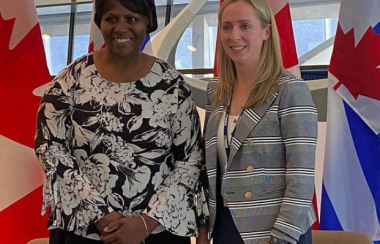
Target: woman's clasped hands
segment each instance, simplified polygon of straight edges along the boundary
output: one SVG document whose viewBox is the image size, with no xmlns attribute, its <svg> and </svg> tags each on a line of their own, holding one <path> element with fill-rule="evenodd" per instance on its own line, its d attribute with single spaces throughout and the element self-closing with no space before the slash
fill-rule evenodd
<svg viewBox="0 0 380 244">
<path fill-rule="evenodd" d="M 101 239 L 105 244 L 111 243 L 114 244 L 139 244 L 143 243 L 148 236 L 154 229 L 158 224 L 158 222 L 151 218 L 146 215 L 142 215 L 135 217 L 124 217 L 112 222 L 105 227 L 102 234 Z"/>
</svg>

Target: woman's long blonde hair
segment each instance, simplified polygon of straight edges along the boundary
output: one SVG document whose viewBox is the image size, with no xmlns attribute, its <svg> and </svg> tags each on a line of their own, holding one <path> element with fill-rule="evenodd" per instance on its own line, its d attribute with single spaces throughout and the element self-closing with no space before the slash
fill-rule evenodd
<svg viewBox="0 0 380 244">
<path fill-rule="evenodd" d="M 265 0 L 225 0 L 221 6 L 218 13 L 219 29 L 222 27 L 220 26 L 222 14 L 226 7 L 233 2 L 244 1 L 250 3 L 257 13 L 263 28 L 265 28 L 269 25 L 271 25 L 271 32 L 269 37 L 263 44 L 261 56 L 255 75 L 255 84 L 252 90 L 249 98 L 246 104 L 246 107 L 256 107 L 261 105 L 275 93 L 277 89 L 277 82 L 281 75 L 283 67 L 278 33 L 273 13 Z M 218 76 L 219 80 L 214 99 L 214 105 L 227 104 L 230 98 L 233 85 L 237 78 L 236 69 L 233 61 L 227 55 L 219 38 L 218 69 Z"/>
</svg>

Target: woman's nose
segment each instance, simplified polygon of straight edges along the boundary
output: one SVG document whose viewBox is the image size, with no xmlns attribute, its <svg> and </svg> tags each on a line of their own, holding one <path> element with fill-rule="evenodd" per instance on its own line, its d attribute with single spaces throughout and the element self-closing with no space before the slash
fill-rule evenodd
<svg viewBox="0 0 380 244">
<path fill-rule="evenodd" d="M 127 30 L 128 28 L 128 23 L 126 21 L 122 20 L 123 21 L 118 21 L 114 29 L 115 31 L 122 32 Z"/>
<path fill-rule="evenodd" d="M 233 40 L 239 40 L 241 38 L 241 34 L 239 29 L 235 27 L 236 28 L 232 28 L 230 32 L 230 39 Z"/>
</svg>

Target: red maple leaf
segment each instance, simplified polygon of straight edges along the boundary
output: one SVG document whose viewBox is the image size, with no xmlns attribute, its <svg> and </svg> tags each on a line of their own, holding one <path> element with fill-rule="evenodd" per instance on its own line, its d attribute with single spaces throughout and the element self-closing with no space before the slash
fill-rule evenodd
<svg viewBox="0 0 380 244">
<path fill-rule="evenodd" d="M 380 64 L 380 35 L 376 35 L 373 29 L 369 27 L 365 34 L 355 48 L 355 43 L 354 28 L 345 34 L 343 32 L 340 25 L 338 25 L 337 33 L 335 39 L 334 49 L 329 70 L 339 81 L 335 86 L 334 89 L 338 89 L 341 85 L 345 85 L 355 99 L 360 95 L 375 99 L 380 101 L 380 68 L 378 68 Z"/>
<path fill-rule="evenodd" d="M 47 68 L 39 24 L 30 30 L 22 41 L 12 50 L 8 49 L 11 35 L 15 21 L 16 19 L 4 20 L 0 11 L 0 25 L 1 29 L 0 40 L 0 105 L 1 109 L 0 130 L 0 135 L 4 136 L 23 145 L 33 148 L 33 140 L 35 132 L 35 124 L 37 111 L 39 104 L 41 98 L 33 95 L 32 93 L 34 89 L 50 81 L 50 76 Z M 0 211 L 0 230 L 4 230 L 1 243 L 8 243 L 21 244 L 38 237 L 47 237 L 48 233 L 46 228 L 47 216 L 43 217 L 40 216 L 42 187 L 38 187 L 25 196 Z M 6 190 L 2 196 L 2 201 L 7 202 L 7 191 L 17 191 L 17 188 L 3 180 L 0 184 Z M 12 164 L 12 161 L 3 157 L 0 161 L 1 164 Z M 30 158 L 31 161 L 36 161 L 36 158 Z M 4 151 L 8 148 L 0 148 Z M 21 167 L 20 170 L 26 170 Z M 30 172 L 32 175 L 36 172 Z"/>
<path fill-rule="evenodd" d="M 51 79 L 47 68 L 40 28 L 38 23 L 13 50 L 9 50 L 9 43 L 15 20 L 16 19 L 4 20 L 0 11 L 0 24 L 1 28 L 0 43 L 0 103 L 1 109 L 0 134 L 26 146 L 33 147 L 33 141 L 35 130 L 35 125 L 36 115 L 39 104 L 41 98 L 33 95 L 32 93 L 35 88 L 47 83 Z"/>
</svg>

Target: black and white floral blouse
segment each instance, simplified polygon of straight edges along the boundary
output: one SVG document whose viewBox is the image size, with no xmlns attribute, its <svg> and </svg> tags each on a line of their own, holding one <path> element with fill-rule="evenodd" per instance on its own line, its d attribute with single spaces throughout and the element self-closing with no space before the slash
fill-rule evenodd
<svg viewBox="0 0 380 244">
<path fill-rule="evenodd" d="M 112 210 L 127 216 L 133 216 L 144 212 L 155 219 L 170 232 L 183 236 L 195 235 L 197 231 L 193 197 L 195 187 L 203 161 L 201 146 L 201 134 L 198 114 L 189 89 L 187 88 L 181 75 L 168 64 L 158 58 L 149 73 L 142 79 L 127 83 L 113 83 L 102 78 L 95 67 L 91 53 L 78 59 L 58 74 L 46 91 L 39 108 L 35 144 L 36 154 L 46 174 L 44 189 L 43 214 L 50 206 L 49 229 L 60 228 L 91 239 L 99 239 L 94 223 Z"/>
</svg>

